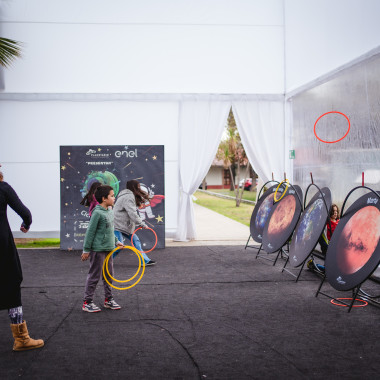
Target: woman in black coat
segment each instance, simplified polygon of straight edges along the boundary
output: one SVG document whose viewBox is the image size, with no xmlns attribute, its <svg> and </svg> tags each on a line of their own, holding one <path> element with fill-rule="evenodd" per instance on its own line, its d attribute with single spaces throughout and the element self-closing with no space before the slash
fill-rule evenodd
<svg viewBox="0 0 380 380">
<path fill-rule="evenodd" d="M 30 339 L 27 328 L 26 323 L 23 319 L 21 296 L 22 268 L 7 217 L 7 207 L 8 205 L 22 218 L 23 222 L 20 228 L 22 232 L 27 233 L 32 222 L 32 217 L 29 209 L 24 206 L 13 189 L 8 183 L 4 182 L 2 173 L 0 171 L 0 290 L 0 310 L 7 309 L 11 322 L 11 328 L 15 340 L 13 348 L 14 351 L 22 351 L 42 347 L 45 343 L 41 340 Z"/>
</svg>

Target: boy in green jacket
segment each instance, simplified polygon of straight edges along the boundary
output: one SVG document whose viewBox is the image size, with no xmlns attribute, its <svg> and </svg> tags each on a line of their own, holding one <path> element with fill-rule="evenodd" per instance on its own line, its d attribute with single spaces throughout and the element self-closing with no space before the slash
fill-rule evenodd
<svg viewBox="0 0 380 380">
<path fill-rule="evenodd" d="M 99 312 L 102 310 L 93 303 L 93 297 L 98 281 L 102 276 L 105 295 L 104 307 L 114 310 L 117 310 L 121 308 L 113 299 L 111 286 L 106 281 L 102 275 L 102 270 L 105 258 L 114 248 L 116 243 L 117 246 L 123 246 L 123 244 L 116 239 L 114 234 L 113 211 L 108 209 L 109 206 L 114 206 L 115 198 L 113 187 L 106 185 L 99 186 L 95 193 L 95 197 L 99 204 L 94 209 L 86 232 L 81 260 L 84 261 L 90 258 L 90 267 L 86 282 L 83 305 L 82 310 L 88 312 Z M 111 256 L 108 263 L 111 276 L 113 276 L 113 261 Z M 106 276 L 111 284 L 112 280 Z"/>
</svg>

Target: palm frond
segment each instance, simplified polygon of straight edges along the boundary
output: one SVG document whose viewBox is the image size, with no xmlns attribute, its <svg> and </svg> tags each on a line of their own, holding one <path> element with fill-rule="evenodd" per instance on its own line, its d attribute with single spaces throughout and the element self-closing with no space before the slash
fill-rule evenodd
<svg viewBox="0 0 380 380">
<path fill-rule="evenodd" d="M 15 59 L 21 57 L 21 43 L 17 41 L 11 39 L 3 38 L 0 37 L 0 65 L 4 67 L 8 67 Z"/>
</svg>

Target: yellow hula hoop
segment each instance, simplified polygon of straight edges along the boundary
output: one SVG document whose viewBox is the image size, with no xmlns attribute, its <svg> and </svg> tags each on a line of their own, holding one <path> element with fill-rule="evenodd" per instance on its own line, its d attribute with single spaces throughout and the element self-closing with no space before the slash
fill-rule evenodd
<svg viewBox="0 0 380 380">
<path fill-rule="evenodd" d="M 122 247 L 116 247 L 112 252 L 112 253 L 116 251 L 117 249 L 121 249 L 128 248 L 134 251 L 138 257 L 139 259 L 139 264 L 138 269 L 134 275 L 130 278 L 126 280 L 118 280 L 110 275 L 109 269 L 108 267 L 109 257 L 105 259 L 104 265 L 105 265 L 108 276 L 114 281 L 122 283 L 128 282 L 132 280 L 136 277 L 140 270 L 141 266 L 141 257 L 145 265 L 145 262 L 140 252 L 136 248 L 136 251 L 133 250 L 132 247 L 128 246 L 124 246 Z"/>
<path fill-rule="evenodd" d="M 277 202 L 281 200 L 284 196 L 286 192 L 289 187 L 289 181 L 290 180 L 286 179 L 283 181 L 278 185 L 274 194 L 274 201 Z M 282 195 L 279 199 L 276 199 L 276 195 L 278 190 L 280 187 L 285 181 L 287 184 L 287 188 L 286 186 L 285 190 Z"/>
<path fill-rule="evenodd" d="M 135 286 L 140 281 L 143 276 L 145 269 L 145 262 L 142 256 L 140 251 L 133 247 L 129 246 L 124 246 L 122 247 L 117 247 L 108 254 L 104 262 L 102 270 L 104 279 L 112 288 L 120 290 L 126 290 L 131 288 Z M 108 268 L 108 264 L 110 256 L 117 250 L 122 248 L 125 248 L 130 249 L 135 252 L 139 259 L 139 266 L 138 270 L 135 275 L 131 278 L 130 279 L 121 281 L 114 278 L 110 276 Z M 131 285 L 127 287 L 117 287 L 110 283 L 107 278 L 105 274 L 105 268 L 106 266 L 107 273 L 114 281 L 119 282 L 126 282 L 131 280 L 139 273 L 141 266 L 140 258 L 142 260 L 143 264 L 143 268 L 140 277 Z"/>
</svg>

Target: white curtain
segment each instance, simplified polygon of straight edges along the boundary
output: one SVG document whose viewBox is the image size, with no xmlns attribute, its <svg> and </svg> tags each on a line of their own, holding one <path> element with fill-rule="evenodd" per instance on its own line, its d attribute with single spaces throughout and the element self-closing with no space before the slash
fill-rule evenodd
<svg viewBox="0 0 380 380">
<path fill-rule="evenodd" d="M 204 96 L 200 97 L 195 96 L 184 98 L 180 103 L 179 122 L 179 164 L 180 196 L 178 214 L 178 226 L 176 235 L 174 240 L 181 241 L 186 241 L 195 239 L 196 235 L 193 206 L 191 195 L 195 192 L 210 168 L 220 142 L 231 104 L 230 100 L 223 100 L 223 96 L 218 97 L 212 95 L 206 100 Z"/>
<path fill-rule="evenodd" d="M 272 172 L 275 180 L 281 181 L 284 176 L 285 168 L 284 161 L 285 153 L 284 149 L 285 143 L 284 116 L 284 100 L 252 100 L 242 95 L 240 99 L 232 102 L 233 111 L 242 142 L 249 160 L 258 176 L 265 182 L 272 179 Z"/>
</svg>

